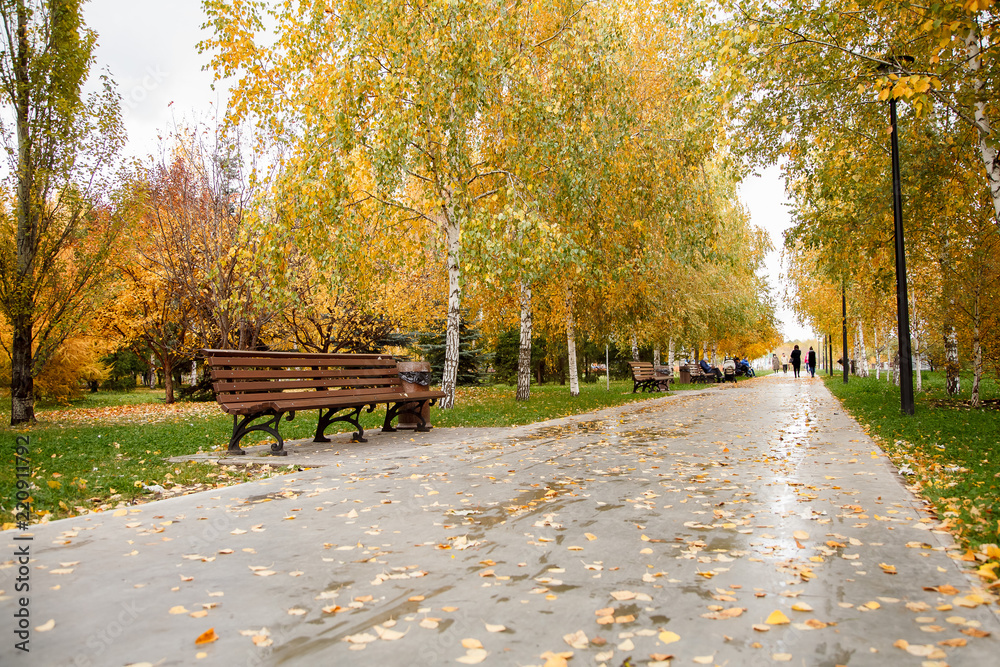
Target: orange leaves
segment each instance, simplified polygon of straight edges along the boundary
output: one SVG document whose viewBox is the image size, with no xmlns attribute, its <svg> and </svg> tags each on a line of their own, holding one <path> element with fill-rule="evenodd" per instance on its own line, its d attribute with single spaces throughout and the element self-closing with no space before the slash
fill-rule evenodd
<svg viewBox="0 0 1000 667">
<path fill-rule="evenodd" d="M 219 638 L 213 627 L 204 632 L 195 639 L 195 645 L 202 645 L 212 643 L 218 640 Z"/>
</svg>

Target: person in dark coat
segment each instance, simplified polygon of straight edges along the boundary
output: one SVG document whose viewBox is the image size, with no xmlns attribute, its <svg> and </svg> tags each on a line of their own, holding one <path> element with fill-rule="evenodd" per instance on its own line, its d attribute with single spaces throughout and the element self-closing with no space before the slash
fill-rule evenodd
<svg viewBox="0 0 1000 667">
<path fill-rule="evenodd" d="M 810 373 L 810 377 L 815 377 L 815 371 L 817 362 L 816 359 L 816 353 L 811 345 L 807 354 L 807 367 Z"/>
<path fill-rule="evenodd" d="M 790 356 L 790 360 L 793 367 L 794 378 L 798 378 L 800 375 L 800 371 L 802 358 L 802 352 L 797 344 L 796 344 Z"/>
<path fill-rule="evenodd" d="M 723 376 L 722 371 L 718 367 L 714 367 L 709 364 L 705 359 L 701 359 L 699 364 L 704 373 L 709 374 L 714 374 L 717 382 L 722 380 Z"/>
</svg>

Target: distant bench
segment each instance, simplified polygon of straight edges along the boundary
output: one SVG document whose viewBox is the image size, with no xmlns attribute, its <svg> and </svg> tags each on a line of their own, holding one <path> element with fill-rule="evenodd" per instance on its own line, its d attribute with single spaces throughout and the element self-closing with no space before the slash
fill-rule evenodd
<svg viewBox="0 0 1000 667">
<path fill-rule="evenodd" d="M 639 391 L 645 392 L 668 391 L 672 380 L 672 376 L 662 373 L 655 369 L 653 364 L 649 362 L 634 362 L 627 362 L 631 370 L 634 384 L 632 393 Z"/>
<path fill-rule="evenodd" d="M 382 432 L 394 432 L 391 422 L 402 414 L 412 415 L 419 423 L 416 430 L 425 432 L 431 430 L 421 413 L 425 405 L 432 405 L 446 394 L 440 391 L 404 392 L 395 359 L 389 354 L 334 354 L 203 349 L 201 353 L 211 367 L 211 378 L 217 401 L 224 412 L 233 415 L 233 430 L 228 449 L 229 454 L 245 454 L 238 443 L 252 431 L 265 431 L 277 440 L 271 447 L 272 455 L 286 456 L 279 428 L 282 417 L 292 421 L 297 411 L 317 409 L 319 414 L 314 442 L 329 442 L 324 433 L 332 423 L 340 421 L 350 423 L 356 430 L 352 437 L 354 442 L 366 442 L 360 420 L 362 411 L 372 412 L 379 403 L 387 406 Z"/>
<path fill-rule="evenodd" d="M 712 382 L 713 383 L 717 381 L 717 376 L 713 373 L 705 373 L 698 363 L 690 363 L 692 364 L 682 365 L 680 370 L 681 382 L 685 384 L 704 382 Z"/>
</svg>

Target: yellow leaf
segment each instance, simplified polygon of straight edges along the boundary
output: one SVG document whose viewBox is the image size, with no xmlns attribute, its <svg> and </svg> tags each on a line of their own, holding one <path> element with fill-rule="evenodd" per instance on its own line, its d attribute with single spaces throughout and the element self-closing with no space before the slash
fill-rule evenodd
<svg viewBox="0 0 1000 667">
<path fill-rule="evenodd" d="M 781 610 L 776 610 L 770 614 L 766 620 L 765 623 L 769 625 L 776 625 L 789 624 L 790 620 Z"/>
<path fill-rule="evenodd" d="M 670 631 L 661 631 L 658 636 L 658 639 L 664 644 L 670 644 L 678 641 L 682 638 L 677 634 Z"/>
<path fill-rule="evenodd" d="M 802 602 L 798 602 L 792 605 L 792 609 L 796 611 L 805 612 L 813 611 L 812 607 L 806 603 Z"/>
</svg>

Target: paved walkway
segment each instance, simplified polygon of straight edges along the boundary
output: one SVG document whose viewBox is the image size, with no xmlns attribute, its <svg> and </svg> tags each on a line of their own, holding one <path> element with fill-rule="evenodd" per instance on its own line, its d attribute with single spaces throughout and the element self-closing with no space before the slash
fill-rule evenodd
<svg viewBox="0 0 1000 667">
<path fill-rule="evenodd" d="M 292 445 L 285 464 L 320 466 L 265 481 L 156 502 L 128 510 L 58 521 L 37 529 L 30 545 L 30 625 L 50 629 L 31 631 L 30 656 L 15 651 L 16 565 L 0 569 L 1 664 L 6 665 L 279 665 L 312 664 L 361 665 L 555 665 L 623 665 L 689 664 L 748 665 L 989 665 L 1000 655 L 1000 620 L 956 563 L 949 539 L 871 441 L 818 381 L 777 375 L 527 427 L 504 429 L 435 429 L 431 434 L 373 434 L 367 444 Z M 17 544 L 9 531 L 0 540 L 12 556 Z M 215 641 L 195 644 L 204 632 Z"/>
</svg>

